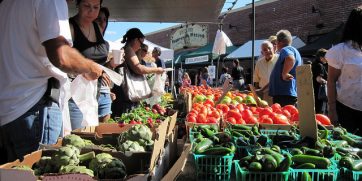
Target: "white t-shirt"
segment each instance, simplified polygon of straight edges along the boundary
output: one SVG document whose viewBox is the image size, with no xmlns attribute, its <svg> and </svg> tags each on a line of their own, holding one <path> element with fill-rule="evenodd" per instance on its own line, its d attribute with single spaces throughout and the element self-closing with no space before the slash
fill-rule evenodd
<svg viewBox="0 0 362 181">
<path fill-rule="evenodd" d="M 362 51 L 351 47 L 351 43 L 340 43 L 329 50 L 326 55 L 326 59 L 328 60 L 328 65 L 337 69 L 341 70 L 341 74 L 338 79 L 336 83 L 337 96 L 337 100 L 343 104 L 353 109 L 357 110 L 362 111 Z"/>
<path fill-rule="evenodd" d="M 38 102 L 45 92 L 47 87 L 47 80 L 51 77 L 62 78 L 65 74 L 53 66 L 47 57 L 45 47 L 41 43 L 60 36 L 65 37 L 71 45 L 72 42 L 70 32 L 68 20 L 68 10 L 66 0 L 4 0 L 0 5 L 0 89 L 0 125 L 4 125 L 16 119 L 22 115 Z"/>
<path fill-rule="evenodd" d="M 279 55 L 275 54 L 274 55 L 270 61 L 266 61 L 264 56 L 261 57 L 257 62 L 255 68 L 253 79 L 254 82 L 258 82 L 260 87 L 262 88 L 269 83 L 269 81 L 270 75 L 274 67 L 277 60 L 278 60 L 278 56 Z"/>
</svg>

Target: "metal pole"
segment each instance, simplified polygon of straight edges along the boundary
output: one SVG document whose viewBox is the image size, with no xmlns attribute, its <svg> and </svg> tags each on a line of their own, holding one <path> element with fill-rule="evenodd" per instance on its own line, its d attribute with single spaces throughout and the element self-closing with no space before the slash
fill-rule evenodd
<svg viewBox="0 0 362 181">
<path fill-rule="evenodd" d="M 255 35 L 255 0 L 252 0 L 252 61 L 251 76 L 251 83 L 253 86 L 253 82 L 254 68 L 255 62 L 254 51 Z"/>
<path fill-rule="evenodd" d="M 174 82 L 175 78 L 175 70 L 174 63 L 174 59 L 171 60 L 172 62 L 171 61 L 172 65 L 172 70 L 171 74 L 172 72 L 171 77 L 171 91 L 174 92 L 172 91 L 174 88 L 175 80 Z"/>
</svg>

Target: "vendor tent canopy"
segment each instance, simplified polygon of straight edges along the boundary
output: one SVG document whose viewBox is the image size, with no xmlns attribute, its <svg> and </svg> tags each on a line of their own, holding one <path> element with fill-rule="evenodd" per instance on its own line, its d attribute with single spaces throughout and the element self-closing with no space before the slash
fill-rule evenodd
<svg viewBox="0 0 362 181">
<path fill-rule="evenodd" d="M 195 64 L 200 65 L 210 65 L 210 61 L 212 60 L 216 60 L 219 56 L 218 54 L 212 53 L 213 45 L 213 43 L 210 43 L 206 45 L 195 50 L 190 53 L 182 55 L 181 54 L 180 60 L 179 58 L 177 62 L 175 62 L 176 65 L 180 65 L 181 63 L 184 65 L 192 64 L 195 65 Z M 186 59 L 191 58 L 199 58 L 201 59 L 205 57 L 206 56 L 208 56 L 208 61 L 201 62 L 189 63 L 192 61 L 187 62 Z M 238 47 L 235 46 L 230 46 L 226 48 L 226 54 L 227 54 L 233 51 Z M 214 62 L 215 64 L 217 63 L 215 62 Z"/>
<path fill-rule="evenodd" d="M 172 60 L 174 57 L 174 50 L 163 47 L 156 44 L 145 39 L 144 42 L 148 47 L 148 51 L 151 52 L 154 48 L 155 47 L 159 47 L 161 49 L 161 53 L 160 58 L 166 62 Z M 121 44 L 122 38 L 112 42 L 113 41 L 108 41 L 110 45 L 110 51 L 114 50 L 115 49 L 119 49 L 123 47 L 124 45 L 122 42 Z"/>
<path fill-rule="evenodd" d="M 229 59 L 244 59 L 251 58 L 252 56 L 252 41 L 250 40 L 238 48 L 234 51 L 229 54 L 226 58 Z M 261 45 L 263 41 L 267 40 L 268 39 L 264 39 L 262 40 L 255 40 L 254 45 L 254 49 L 255 51 L 254 56 L 256 57 L 260 56 L 261 52 Z M 292 46 L 298 49 L 299 48 L 304 46 L 305 44 L 301 39 L 295 36 L 293 36 L 293 39 Z"/>
<path fill-rule="evenodd" d="M 103 0 L 102 6 L 107 7 L 110 11 L 110 21 L 131 22 L 175 22 L 173 23 L 182 22 L 216 22 L 219 15 L 226 0 Z M 76 14 L 77 10 L 75 4 L 76 1 L 69 4 L 69 14 L 72 16 Z"/>
<path fill-rule="evenodd" d="M 337 27 L 337 28 L 326 34 L 317 39 L 313 42 L 309 44 L 298 49 L 302 56 L 314 56 L 318 49 L 323 48 L 328 49 L 335 45 L 339 43 L 342 37 L 343 29 L 343 24 Z"/>
</svg>

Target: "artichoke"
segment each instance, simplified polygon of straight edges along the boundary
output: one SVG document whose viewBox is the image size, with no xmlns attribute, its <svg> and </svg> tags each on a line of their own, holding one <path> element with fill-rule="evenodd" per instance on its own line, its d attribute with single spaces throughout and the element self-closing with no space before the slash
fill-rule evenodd
<svg viewBox="0 0 362 181">
<path fill-rule="evenodd" d="M 17 166 L 13 166 L 12 169 L 24 170 L 33 171 L 29 166 L 25 165 L 19 165 Z"/>
<path fill-rule="evenodd" d="M 79 173 L 86 174 L 92 177 L 94 177 L 93 171 L 89 169 L 88 169 L 84 166 L 66 165 L 68 166 L 62 166 L 59 171 L 59 173 Z"/>
<path fill-rule="evenodd" d="M 82 139 L 80 136 L 71 134 L 72 135 L 68 135 L 64 137 L 62 142 L 62 146 L 71 145 L 72 145 L 78 148 L 82 148 L 86 146 L 93 145 L 94 145 L 90 140 Z"/>
<path fill-rule="evenodd" d="M 47 156 L 43 156 L 34 166 L 34 171 L 35 175 L 43 175 L 45 173 L 57 173 L 58 171 L 57 167 L 55 163 L 52 159 L 52 158 Z"/>
<path fill-rule="evenodd" d="M 95 153 L 93 152 L 86 153 L 82 155 L 80 155 L 80 151 L 77 147 L 70 145 L 66 145 L 68 146 L 61 147 L 57 152 L 54 157 L 54 162 L 56 165 L 58 169 L 58 171 L 61 166 L 72 165 L 77 165 L 82 161 L 90 160 L 91 159 L 95 157 Z"/>
<path fill-rule="evenodd" d="M 120 146 L 119 144 L 118 150 L 123 152 L 127 151 L 138 152 L 144 152 L 145 150 L 145 148 L 141 146 L 140 145 L 138 142 L 127 140 L 127 141 L 123 143 Z"/>
<path fill-rule="evenodd" d="M 122 144 L 128 141 L 131 141 L 138 142 L 139 145 L 149 150 L 151 150 L 147 148 L 152 148 L 153 144 L 152 137 L 153 134 L 151 130 L 147 126 L 143 125 L 135 125 L 127 131 L 121 134 L 120 135 L 118 139 L 118 148 L 121 150 L 128 150 L 131 144 L 130 143 L 126 143 L 125 145 Z"/>
<path fill-rule="evenodd" d="M 98 179 L 123 179 L 126 175 L 126 168 L 122 161 L 118 159 L 111 156 L 110 154 L 106 153 L 99 153 L 101 154 L 97 154 L 95 158 L 93 158 L 89 164 L 89 168 L 94 171 L 95 175 Z"/>
</svg>

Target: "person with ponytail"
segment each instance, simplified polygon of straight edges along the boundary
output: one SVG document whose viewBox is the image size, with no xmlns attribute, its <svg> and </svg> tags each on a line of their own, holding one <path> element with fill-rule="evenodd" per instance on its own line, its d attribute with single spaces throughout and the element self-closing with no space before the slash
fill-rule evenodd
<svg viewBox="0 0 362 181">
<path fill-rule="evenodd" d="M 162 74 L 164 71 L 164 69 L 160 67 L 147 67 L 141 64 L 139 59 L 136 53 L 141 47 L 144 41 L 145 37 L 141 31 L 137 28 L 132 28 L 126 32 L 121 43 L 125 43 L 125 46 L 123 48 L 125 53 L 124 58 L 124 63 L 117 67 L 115 70 L 118 71 L 119 67 L 124 65 L 125 63 L 133 73 L 141 75 L 156 73 L 157 74 Z M 128 100 L 124 94 L 121 86 L 115 85 L 112 90 L 116 95 L 117 98 L 114 101 L 112 105 L 112 117 L 120 117 L 124 113 L 128 112 L 135 107 L 139 106 L 139 102 L 132 102 Z"/>
</svg>

